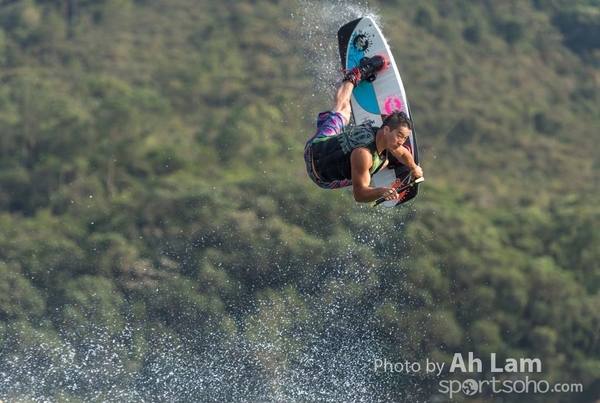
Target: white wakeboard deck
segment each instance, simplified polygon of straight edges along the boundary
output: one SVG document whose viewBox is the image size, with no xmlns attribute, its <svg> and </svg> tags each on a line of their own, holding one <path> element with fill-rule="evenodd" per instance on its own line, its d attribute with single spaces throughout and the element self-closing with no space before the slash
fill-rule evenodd
<svg viewBox="0 0 600 403">
<path fill-rule="evenodd" d="M 361 59 L 379 54 L 385 56 L 389 62 L 388 67 L 377 75 L 376 79 L 372 82 L 363 81 L 354 89 L 351 102 L 354 121 L 358 124 L 369 122 L 375 126 L 380 127 L 385 117 L 397 110 L 403 111 L 412 119 L 406 93 L 396 64 L 388 44 L 381 31 L 372 18 L 368 17 L 363 17 L 343 25 L 338 31 L 339 48 L 343 69 L 350 69 L 358 65 Z M 373 186 L 389 186 L 398 187 L 411 181 L 409 169 L 391 157 L 389 165 L 372 176 Z M 381 203 L 387 207 L 394 207 L 414 198 L 418 193 L 418 184 L 400 193 L 397 199 Z M 416 136 L 413 123 L 413 130 L 404 145 L 412 154 L 417 165 L 419 162 Z"/>
</svg>

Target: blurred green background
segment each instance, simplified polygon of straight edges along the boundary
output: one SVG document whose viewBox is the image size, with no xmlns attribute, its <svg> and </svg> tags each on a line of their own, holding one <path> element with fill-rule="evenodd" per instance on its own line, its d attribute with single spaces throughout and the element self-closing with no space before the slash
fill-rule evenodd
<svg viewBox="0 0 600 403">
<path fill-rule="evenodd" d="M 447 369 L 455 353 L 473 352 L 489 369 L 491 352 L 503 363 L 509 358 L 540 358 L 542 373 L 494 374 L 497 379 L 523 378 L 584 385 L 584 393 L 456 395 L 452 401 L 495 402 L 591 402 L 600 399 L 600 216 L 598 179 L 600 171 L 600 2 L 596 0 L 500 1 L 436 0 L 382 0 L 369 3 L 259 0 L 8 0 L 0 3 L 0 398 L 9 402 L 236 401 L 451 401 L 437 390 L 440 379 L 490 379 L 491 373 L 395 374 L 374 372 L 373 360 L 445 363 Z M 355 204 L 350 190 L 320 190 L 306 177 L 302 155 L 304 143 L 314 132 L 315 114 L 330 107 L 334 90 L 341 77 L 335 32 L 340 25 L 363 14 L 375 15 L 391 45 L 411 103 L 426 180 L 416 200 L 394 210 Z"/>
</svg>

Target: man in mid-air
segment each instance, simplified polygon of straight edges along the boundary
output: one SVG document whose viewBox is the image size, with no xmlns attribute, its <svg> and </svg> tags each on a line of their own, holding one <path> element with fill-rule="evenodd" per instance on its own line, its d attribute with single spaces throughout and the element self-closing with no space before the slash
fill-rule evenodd
<svg viewBox="0 0 600 403">
<path fill-rule="evenodd" d="M 387 61 L 383 56 L 377 55 L 360 62 L 358 66 L 345 72 L 345 76 L 335 95 L 333 110 L 320 113 L 317 119 L 317 132 L 306 144 L 304 154 L 308 175 L 318 185 L 323 188 L 332 189 L 349 186 L 353 187 L 354 199 L 358 202 L 371 202 L 381 198 L 392 200 L 398 196 L 393 187 L 370 187 L 371 176 L 388 164 L 388 154 L 392 154 L 404 165 L 410 169 L 413 180 L 423 176 L 422 169 L 416 164 L 412 155 L 403 145 L 411 133 L 412 123 L 404 111 L 396 111 L 387 117 L 380 128 L 365 124 L 358 125 L 351 130 L 344 131 L 351 118 L 351 97 L 353 89 L 363 80 L 373 80 L 377 74 L 387 68 Z"/>
</svg>

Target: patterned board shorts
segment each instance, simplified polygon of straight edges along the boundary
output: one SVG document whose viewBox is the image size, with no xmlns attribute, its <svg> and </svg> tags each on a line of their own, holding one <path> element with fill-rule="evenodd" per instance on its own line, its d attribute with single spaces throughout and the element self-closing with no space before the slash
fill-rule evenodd
<svg viewBox="0 0 600 403">
<path fill-rule="evenodd" d="M 330 189 L 351 186 L 352 182 L 351 180 L 340 180 L 329 182 L 324 181 L 320 179 L 313 169 L 312 156 L 312 144 L 315 139 L 331 136 L 335 136 L 342 132 L 345 128 L 344 117 L 340 112 L 328 111 L 319 113 L 317 120 L 317 131 L 315 135 L 307 141 L 304 151 L 304 157 L 307 169 L 307 173 L 314 183 L 323 188 Z"/>
</svg>

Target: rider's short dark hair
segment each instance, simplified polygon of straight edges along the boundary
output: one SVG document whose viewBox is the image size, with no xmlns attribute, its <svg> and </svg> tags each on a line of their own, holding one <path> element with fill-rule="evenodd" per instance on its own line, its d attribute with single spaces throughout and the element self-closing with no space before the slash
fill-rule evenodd
<svg viewBox="0 0 600 403">
<path fill-rule="evenodd" d="M 383 126 L 388 126 L 392 130 L 398 129 L 399 127 L 404 126 L 411 130 L 413 129 L 411 120 L 405 112 L 397 110 L 388 116 L 387 116 L 383 123 Z"/>
</svg>

